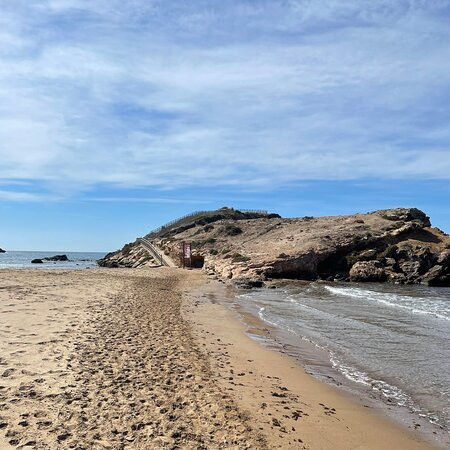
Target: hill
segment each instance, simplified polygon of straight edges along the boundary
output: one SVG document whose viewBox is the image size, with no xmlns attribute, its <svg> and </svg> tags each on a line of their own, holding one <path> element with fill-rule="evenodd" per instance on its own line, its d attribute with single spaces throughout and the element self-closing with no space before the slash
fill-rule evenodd
<svg viewBox="0 0 450 450">
<path fill-rule="evenodd" d="M 260 285 L 267 280 L 279 278 L 312 280 L 385 281 L 397 283 L 422 283 L 432 285 L 450 285 L 450 237 L 439 229 L 433 228 L 426 214 L 415 208 L 398 208 L 344 216 L 285 218 L 264 212 L 242 212 L 227 207 L 216 211 L 195 213 L 151 232 L 147 236 L 156 247 L 176 261 L 180 260 L 180 246 L 182 242 L 191 242 L 195 264 L 222 278 L 253 285 Z M 108 256 L 99 263 L 106 266 L 138 266 L 154 263 L 139 243 L 135 242 Z"/>
</svg>

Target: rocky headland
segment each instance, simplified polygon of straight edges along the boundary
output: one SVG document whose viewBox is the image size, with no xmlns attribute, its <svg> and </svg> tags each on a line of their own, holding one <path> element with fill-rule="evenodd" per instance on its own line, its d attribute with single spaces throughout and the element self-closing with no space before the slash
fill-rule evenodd
<svg viewBox="0 0 450 450">
<path fill-rule="evenodd" d="M 1 248 L 0 249 L 0 253 L 6 253 L 6 250 L 5 250 Z"/>
<path fill-rule="evenodd" d="M 271 280 L 279 279 L 375 282 L 389 282 L 403 284 L 421 283 L 433 286 L 450 286 L 450 236 L 437 228 L 432 227 L 429 218 L 425 213 L 415 208 L 396 208 L 346 216 L 283 218 L 276 214 L 268 214 L 264 212 L 242 212 L 227 207 L 216 211 L 197 213 L 173 222 L 145 236 L 161 251 L 176 261 L 180 261 L 181 242 L 190 242 L 193 250 L 192 264 L 220 277 L 247 286 L 260 286 Z M 138 240 L 118 251 L 109 254 L 98 263 L 106 267 L 141 267 L 147 265 L 158 265 Z"/>
</svg>

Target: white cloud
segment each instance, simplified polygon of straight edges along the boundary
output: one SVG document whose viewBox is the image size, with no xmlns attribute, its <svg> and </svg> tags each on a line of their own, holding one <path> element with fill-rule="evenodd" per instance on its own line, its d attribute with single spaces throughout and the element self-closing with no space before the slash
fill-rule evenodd
<svg viewBox="0 0 450 450">
<path fill-rule="evenodd" d="M 450 86 L 450 31 L 442 11 L 449 2 L 328 0 L 323 2 L 309 0 L 236 2 L 219 5 L 215 2 L 106 1 L 62 0 L 4 3 L 6 20 L 3 20 L 0 69 L 0 178 L 45 181 L 85 189 L 94 184 L 130 186 L 229 185 L 254 186 L 269 180 L 274 186 L 306 179 L 405 178 L 450 178 L 450 166 L 448 125 Z"/>
<path fill-rule="evenodd" d="M 33 193 L 25 192 L 14 191 L 4 190 L 0 190 L 0 200 L 13 201 L 33 202 L 37 202 L 45 200 L 47 201 L 52 200 L 56 200 L 53 196 L 43 195 Z"/>
<path fill-rule="evenodd" d="M 88 201 L 97 202 L 122 203 L 144 203 L 167 204 L 196 204 L 194 205 L 203 204 L 210 204 L 213 202 L 208 200 L 191 199 L 181 198 L 159 197 L 91 197 Z"/>
</svg>

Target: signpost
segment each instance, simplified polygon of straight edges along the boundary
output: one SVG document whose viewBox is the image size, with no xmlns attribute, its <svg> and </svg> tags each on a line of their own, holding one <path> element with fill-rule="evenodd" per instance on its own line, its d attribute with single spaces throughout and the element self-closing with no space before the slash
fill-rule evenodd
<svg viewBox="0 0 450 450">
<path fill-rule="evenodd" d="M 191 243 L 183 242 L 182 245 L 182 263 L 184 269 L 186 266 L 191 267 L 192 263 Z"/>
</svg>

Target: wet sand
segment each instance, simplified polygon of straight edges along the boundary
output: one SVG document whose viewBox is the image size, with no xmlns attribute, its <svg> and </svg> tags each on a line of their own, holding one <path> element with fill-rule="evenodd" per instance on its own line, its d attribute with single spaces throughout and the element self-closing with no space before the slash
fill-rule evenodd
<svg viewBox="0 0 450 450">
<path fill-rule="evenodd" d="M 219 449 L 223 448 L 376 449 L 413 449 L 430 448 L 413 433 L 409 433 L 306 374 L 292 359 L 263 347 L 247 337 L 243 326 L 230 311 L 198 293 L 199 289 L 210 288 L 201 272 L 175 269 L 15 270 L 0 270 L 0 448 L 61 449 Z"/>
<path fill-rule="evenodd" d="M 261 322 L 250 315 L 245 316 L 245 325 L 235 310 L 231 309 L 228 301 L 224 302 L 219 299 L 226 294 L 226 289 L 214 280 L 210 280 L 194 292 L 185 307 L 185 316 L 193 325 L 194 332 L 206 353 L 210 355 L 212 370 L 224 391 L 232 394 L 240 407 L 251 412 L 255 426 L 266 437 L 270 448 L 321 449 L 372 449 L 387 450 L 436 448 L 424 441 L 424 437 L 415 430 L 409 430 L 389 420 L 381 411 L 363 403 L 341 391 L 312 377 L 293 358 L 266 347 L 250 338 L 247 333 L 268 333 L 270 329 L 260 330 Z"/>
</svg>

